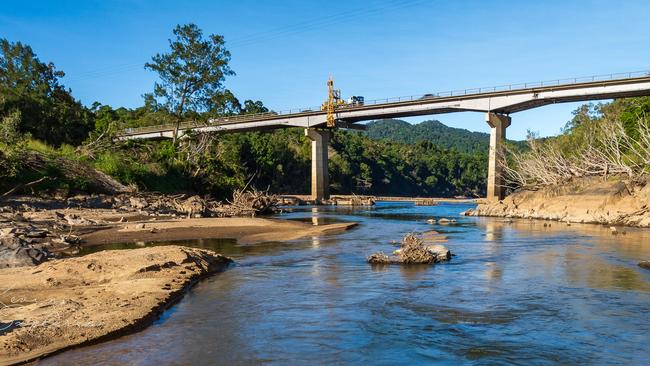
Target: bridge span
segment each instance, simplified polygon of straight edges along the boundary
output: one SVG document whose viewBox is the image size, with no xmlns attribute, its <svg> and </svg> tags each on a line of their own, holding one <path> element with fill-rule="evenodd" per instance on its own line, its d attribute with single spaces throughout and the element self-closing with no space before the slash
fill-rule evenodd
<svg viewBox="0 0 650 366">
<path fill-rule="evenodd" d="M 335 112 L 337 127 L 363 129 L 363 125 L 355 124 L 364 121 L 387 118 L 396 118 L 468 111 L 485 113 L 485 120 L 491 128 L 487 190 L 487 200 L 503 199 L 504 191 L 501 168 L 498 162 L 507 127 L 512 123 L 510 114 L 551 104 L 569 102 L 612 99 L 650 95 L 650 71 L 635 72 L 555 80 L 542 82 L 515 84 L 486 88 L 479 88 L 413 96 L 391 98 L 367 102 L 362 105 L 346 105 L 338 107 Z M 326 126 L 327 113 L 317 108 L 303 108 L 284 112 L 273 112 L 225 117 L 202 122 L 183 122 L 178 128 L 173 124 L 126 129 L 116 137 L 121 140 L 138 139 L 172 139 L 175 133 L 180 137 L 193 133 L 228 133 L 298 127 L 305 129 L 305 134 L 312 142 L 312 197 L 317 200 L 329 198 L 328 158 L 327 149 L 331 132 Z"/>
</svg>

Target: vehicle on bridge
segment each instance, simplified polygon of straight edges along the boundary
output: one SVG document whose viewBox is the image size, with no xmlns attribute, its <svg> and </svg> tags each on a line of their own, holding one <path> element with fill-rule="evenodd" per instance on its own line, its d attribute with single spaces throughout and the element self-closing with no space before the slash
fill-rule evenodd
<svg viewBox="0 0 650 366">
<path fill-rule="evenodd" d="M 352 96 L 348 99 L 347 104 L 349 105 L 356 106 L 360 106 L 364 105 L 364 97 L 362 96 Z"/>
<path fill-rule="evenodd" d="M 439 97 L 439 95 L 437 94 L 425 94 L 420 98 L 418 99 L 422 100 L 431 99 Z"/>
</svg>

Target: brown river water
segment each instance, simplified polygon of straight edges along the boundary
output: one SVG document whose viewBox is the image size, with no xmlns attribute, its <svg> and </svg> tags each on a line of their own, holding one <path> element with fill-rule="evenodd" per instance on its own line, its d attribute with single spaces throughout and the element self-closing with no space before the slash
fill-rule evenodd
<svg viewBox="0 0 650 366">
<path fill-rule="evenodd" d="M 307 238 L 286 243 L 239 245 L 233 240 L 202 240 L 183 243 L 212 249 L 235 258 L 236 266 L 201 282 L 151 326 L 140 332 L 97 345 L 70 350 L 40 361 L 37 365 L 117 365 L 376 364 L 383 365 L 418 364 L 481 365 L 508 364 L 530 365 L 573 364 L 650 364 L 650 272 L 637 266 L 638 261 L 650 259 L 650 230 L 625 229 L 626 235 L 612 235 L 608 227 L 525 220 L 509 223 L 497 218 L 458 217 L 458 213 L 473 206 L 467 204 L 447 203 L 429 207 L 383 202 L 372 208 L 301 207 L 278 217 L 320 223 L 355 221 L 361 225 L 340 235 Z M 405 233 L 426 231 L 436 229 L 450 238 L 447 245 L 455 255 L 449 263 L 427 266 L 392 266 L 374 267 L 364 262 L 367 255 L 376 251 L 391 252 L 391 240 L 399 240 Z M 455 225 L 428 225 L 427 218 L 457 217 Z M 130 248 L 131 244 L 115 244 L 93 249 Z"/>
</svg>

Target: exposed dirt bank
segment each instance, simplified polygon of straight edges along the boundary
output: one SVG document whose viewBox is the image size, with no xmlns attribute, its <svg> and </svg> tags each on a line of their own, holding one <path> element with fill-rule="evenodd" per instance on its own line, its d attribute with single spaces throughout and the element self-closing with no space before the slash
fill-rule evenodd
<svg viewBox="0 0 650 366">
<path fill-rule="evenodd" d="M 0 269 L 0 365 L 27 361 L 70 347 L 100 341 L 142 328 L 153 320 L 167 307 L 182 296 L 183 292 L 199 278 L 225 269 L 231 260 L 208 250 L 171 246 L 161 246 L 123 251 L 105 251 L 82 257 L 50 261 L 35 267 Z"/>
<path fill-rule="evenodd" d="M 500 202 L 479 204 L 475 210 L 470 210 L 464 214 L 470 216 L 489 216 L 554 220 L 567 222 L 588 223 L 642 227 L 650 227 L 650 184 L 640 184 L 618 179 L 605 181 L 601 178 L 591 178 L 587 179 L 578 179 L 561 186 L 545 187 L 536 191 L 519 191 L 510 195 Z"/>
</svg>

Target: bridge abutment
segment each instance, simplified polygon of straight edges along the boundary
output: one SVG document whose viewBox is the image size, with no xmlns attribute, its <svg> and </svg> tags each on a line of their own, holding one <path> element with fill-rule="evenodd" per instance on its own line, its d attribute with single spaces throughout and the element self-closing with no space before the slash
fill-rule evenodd
<svg viewBox="0 0 650 366">
<path fill-rule="evenodd" d="M 488 112 L 486 115 L 486 122 L 491 126 L 489 153 L 488 179 L 487 184 L 487 200 L 492 202 L 500 200 L 504 198 L 505 190 L 504 184 L 503 169 L 501 159 L 504 159 L 503 145 L 506 137 L 506 129 L 511 125 L 511 118 L 505 115 Z"/>
<path fill-rule="evenodd" d="M 327 130 L 320 130 L 305 128 L 305 134 L 311 141 L 312 156 L 311 175 L 311 191 L 312 199 L 319 200 L 329 199 L 330 195 L 329 188 L 328 161 L 328 148 L 331 135 L 331 131 Z"/>
</svg>

